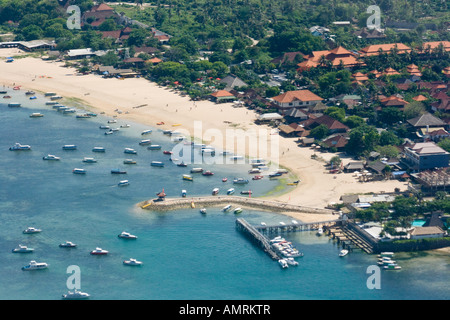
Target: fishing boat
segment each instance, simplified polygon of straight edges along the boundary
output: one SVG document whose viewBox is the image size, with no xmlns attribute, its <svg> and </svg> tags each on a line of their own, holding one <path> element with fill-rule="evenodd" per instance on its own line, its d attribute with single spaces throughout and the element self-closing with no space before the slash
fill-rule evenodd
<svg viewBox="0 0 450 320">
<path fill-rule="evenodd" d="M 136 240 L 138 238 L 137 236 L 124 231 L 122 233 L 118 235 L 119 238 L 126 239 Z"/>
<path fill-rule="evenodd" d="M 146 135 L 152 133 L 152 130 L 145 130 L 141 132 L 141 135 Z"/>
<path fill-rule="evenodd" d="M 222 177 L 222 182 L 227 182 L 228 180 L 225 176 L 223 179 Z"/>
<path fill-rule="evenodd" d="M 135 160 L 131 159 L 126 159 L 122 162 L 125 164 L 137 164 L 137 162 Z"/>
<path fill-rule="evenodd" d="M 164 200 L 165 196 L 166 198 L 166 192 L 165 194 L 164 189 L 163 187 L 162 191 L 156 194 L 160 200 Z"/>
<path fill-rule="evenodd" d="M 181 196 L 184 197 L 188 196 L 187 195 L 187 191 L 183 189 L 181 192 Z"/>
<path fill-rule="evenodd" d="M 250 190 L 244 190 L 239 193 L 242 195 L 251 195 L 252 193 L 252 191 Z"/>
<path fill-rule="evenodd" d="M 166 150 L 162 152 L 164 153 L 162 154 L 170 155 L 174 152 Z"/>
<path fill-rule="evenodd" d="M 7 94 L 7 91 L 4 90 L 0 90 L 0 94 Z"/>
<path fill-rule="evenodd" d="M 186 165 L 183 161 L 179 163 L 176 165 L 179 167 L 187 167 L 187 163 Z"/>
<path fill-rule="evenodd" d="M 282 173 L 276 172 L 272 173 L 270 173 L 269 176 L 269 178 L 273 178 L 278 177 L 282 175 Z"/>
<path fill-rule="evenodd" d="M 91 157 L 84 157 L 82 161 L 82 162 L 87 163 L 96 163 L 97 161 L 97 160 Z"/>
<path fill-rule="evenodd" d="M 49 105 L 54 105 L 52 106 L 58 105 L 58 102 L 54 101 L 48 101 L 44 104 Z"/>
<path fill-rule="evenodd" d="M 238 208 L 234 209 L 234 211 L 235 215 L 236 214 L 244 212 L 243 211 L 243 209 L 241 208 Z"/>
<path fill-rule="evenodd" d="M 58 245 L 60 246 L 58 247 L 65 248 L 74 248 L 78 246 L 74 243 L 69 241 L 67 241 Z"/>
<path fill-rule="evenodd" d="M 46 269 L 48 266 L 48 264 L 44 262 L 37 262 L 33 260 L 29 262 L 29 264 L 23 267 L 22 268 L 23 271 L 27 271 L 40 270 Z"/>
<path fill-rule="evenodd" d="M 23 233 L 26 234 L 33 234 L 42 232 L 42 230 L 37 228 L 31 227 L 26 228 L 28 229 L 23 230 Z"/>
<path fill-rule="evenodd" d="M 163 134 L 167 135 L 171 135 L 173 131 L 171 130 L 162 130 Z"/>
<path fill-rule="evenodd" d="M 51 96 L 49 97 L 54 96 L 57 94 L 53 92 L 47 92 L 43 95 L 46 96 Z"/>
<path fill-rule="evenodd" d="M 12 96 L 6 95 L 2 97 L 5 99 L 10 99 L 11 97 Z"/>
<path fill-rule="evenodd" d="M 54 101 L 55 100 L 59 100 L 63 98 L 62 96 L 53 96 L 49 98 Z"/>
<path fill-rule="evenodd" d="M 151 145 L 146 148 L 149 150 L 159 150 L 161 149 L 161 145 Z"/>
<path fill-rule="evenodd" d="M 401 268 L 402 267 L 396 264 L 389 264 L 382 267 L 384 268 L 382 269 L 387 270 L 400 270 Z"/>
<path fill-rule="evenodd" d="M 258 168 L 253 168 L 247 173 L 252 174 L 261 173 L 261 170 Z"/>
<path fill-rule="evenodd" d="M 105 152 L 105 148 L 103 147 L 94 147 L 92 150 L 92 152 L 96 152 L 103 153 Z"/>
<path fill-rule="evenodd" d="M 109 129 L 109 130 L 103 133 L 106 135 L 110 135 L 114 133 L 115 132 L 111 130 L 113 129 Z"/>
<path fill-rule="evenodd" d="M 86 174 L 86 170 L 81 168 L 75 168 L 71 171 L 75 174 Z"/>
<path fill-rule="evenodd" d="M 8 107 L 21 107 L 21 103 L 13 102 L 14 103 L 10 103 L 9 102 Z"/>
<path fill-rule="evenodd" d="M 119 180 L 118 186 L 120 187 L 124 186 L 128 186 L 129 185 L 129 181 L 127 180 L 121 180 L 120 182 Z"/>
<path fill-rule="evenodd" d="M 105 125 L 101 125 L 100 124 L 99 129 L 110 129 L 110 126 Z"/>
<path fill-rule="evenodd" d="M 15 143 L 12 147 L 9 148 L 10 151 L 24 151 L 31 150 L 31 146 L 29 145 L 23 145 L 19 143 Z"/>
<path fill-rule="evenodd" d="M 75 145 L 65 145 L 61 148 L 64 150 L 76 150 L 77 148 L 77 146 Z"/>
<path fill-rule="evenodd" d="M 127 172 L 125 170 L 119 169 L 112 169 L 111 172 L 111 174 L 126 174 Z"/>
<path fill-rule="evenodd" d="M 206 214 L 206 208 L 202 208 L 201 210 L 200 208 L 200 213 L 205 214 Z"/>
<path fill-rule="evenodd" d="M 214 188 L 212 191 L 212 195 L 217 195 L 219 192 L 219 188 Z"/>
<path fill-rule="evenodd" d="M 119 126 L 121 127 L 119 128 L 128 128 L 131 126 L 128 124 L 124 124 Z"/>
<path fill-rule="evenodd" d="M 108 120 L 107 123 L 117 123 L 117 120 L 113 119 L 114 120 Z"/>
<path fill-rule="evenodd" d="M 193 168 L 189 171 L 192 173 L 202 173 L 203 171 L 203 169 L 201 168 Z"/>
<path fill-rule="evenodd" d="M 245 184 L 249 183 L 249 180 L 242 178 L 235 178 L 233 181 L 234 184 Z"/>
<path fill-rule="evenodd" d="M 340 251 L 339 256 L 342 257 L 346 256 L 349 252 L 348 250 L 344 249 Z"/>
<path fill-rule="evenodd" d="M 139 266 L 143 265 L 143 262 L 137 260 L 133 258 L 128 259 L 130 260 L 124 260 L 123 263 L 124 265 L 133 266 Z"/>
<path fill-rule="evenodd" d="M 62 298 L 66 300 L 78 300 L 87 299 L 91 296 L 88 293 L 75 290 L 76 291 L 68 291 L 68 293 L 62 295 Z"/>
<path fill-rule="evenodd" d="M 33 95 L 36 93 L 33 91 L 29 91 L 25 92 L 25 95 Z"/>
<path fill-rule="evenodd" d="M 63 111 L 63 114 L 69 114 L 76 113 L 76 109 L 72 108 L 67 108 L 61 111 Z"/>
<path fill-rule="evenodd" d="M 131 148 L 125 148 L 124 151 L 125 154 L 137 154 L 137 151 Z"/>
<path fill-rule="evenodd" d="M 234 161 L 242 160 L 245 158 L 242 156 L 238 156 L 236 155 L 229 158 Z"/>
<path fill-rule="evenodd" d="M 222 211 L 225 212 L 227 212 L 232 209 L 230 208 L 232 207 L 230 204 L 228 205 L 224 207 L 223 207 Z"/>
<path fill-rule="evenodd" d="M 253 177 L 252 180 L 259 180 L 263 178 L 263 176 L 261 175 L 257 175 Z"/>
<path fill-rule="evenodd" d="M 158 167 L 164 167 L 164 163 L 160 161 L 152 161 L 151 164 L 151 166 Z"/>
<path fill-rule="evenodd" d="M 93 255 L 106 255 L 110 252 L 99 247 L 97 247 L 97 248 L 91 251 L 90 254 Z"/>
<path fill-rule="evenodd" d="M 193 181 L 193 177 L 189 175 L 185 174 L 183 176 L 183 180 L 192 181 Z"/>
<path fill-rule="evenodd" d="M 139 145 L 143 146 L 145 145 L 149 145 L 151 144 L 151 140 L 149 139 L 144 139 L 146 140 L 141 140 L 139 143 Z"/>
<path fill-rule="evenodd" d="M 394 252 L 381 252 L 379 256 L 380 257 L 392 257 L 394 254 Z"/>
<path fill-rule="evenodd" d="M 19 244 L 16 248 L 11 251 L 14 253 L 31 253 L 35 250 L 33 248 L 29 248 L 26 246 Z"/>
<path fill-rule="evenodd" d="M 231 188 L 227 190 L 227 195 L 230 195 L 234 194 L 235 190 L 234 188 Z"/>
<path fill-rule="evenodd" d="M 28 117 L 33 118 L 37 118 L 45 116 L 41 113 L 33 113 Z"/>
<path fill-rule="evenodd" d="M 90 118 L 93 116 L 90 114 L 85 113 L 83 114 L 78 114 L 77 113 L 76 118 L 81 119 Z"/>
<path fill-rule="evenodd" d="M 206 176 L 210 176 L 214 175 L 214 173 L 208 170 L 201 173 L 203 174 L 201 175 Z"/>
</svg>

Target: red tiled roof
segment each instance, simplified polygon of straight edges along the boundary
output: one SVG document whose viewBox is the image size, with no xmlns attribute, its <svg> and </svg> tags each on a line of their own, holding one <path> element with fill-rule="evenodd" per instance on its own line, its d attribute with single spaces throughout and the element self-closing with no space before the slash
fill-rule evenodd
<svg viewBox="0 0 450 320">
<path fill-rule="evenodd" d="M 308 90 L 298 90 L 294 91 L 288 91 L 282 94 L 272 98 L 274 99 L 274 100 L 280 103 L 289 103 L 296 100 L 305 101 L 322 101 L 323 99 L 312 92 Z"/>
<path fill-rule="evenodd" d="M 412 99 L 416 101 L 426 101 L 427 99 L 426 97 L 422 95 L 419 95 L 412 98 Z"/>
<path fill-rule="evenodd" d="M 98 5 L 92 7 L 91 11 L 113 11 L 114 9 L 106 4 L 104 3 L 102 3 Z"/>
<path fill-rule="evenodd" d="M 341 135 L 337 135 L 335 136 L 330 138 L 323 141 L 324 144 L 330 148 L 334 148 L 333 147 L 337 148 L 341 148 L 345 146 L 348 142 L 348 140 Z"/>
<path fill-rule="evenodd" d="M 380 48 L 383 52 L 388 53 L 389 53 L 396 45 L 399 53 L 404 53 L 412 50 L 411 49 L 411 48 L 401 43 L 395 43 L 391 44 L 370 45 L 360 50 L 360 55 L 365 56 L 378 55 L 379 53 Z"/>
<path fill-rule="evenodd" d="M 384 106 L 393 106 L 404 105 L 408 104 L 408 102 L 402 99 L 395 96 L 392 96 L 385 98 L 380 101 Z"/>
<path fill-rule="evenodd" d="M 218 97 L 234 97 L 234 95 L 229 92 L 225 90 L 219 90 L 211 94 L 211 96 Z"/>
<path fill-rule="evenodd" d="M 437 47 L 442 43 L 443 46 L 445 51 L 450 51 L 450 41 L 435 41 L 431 42 L 427 42 L 423 43 L 423 49 L 425 49 L 428 47 L 430 47 L 431 50 Z"/>
</svg>

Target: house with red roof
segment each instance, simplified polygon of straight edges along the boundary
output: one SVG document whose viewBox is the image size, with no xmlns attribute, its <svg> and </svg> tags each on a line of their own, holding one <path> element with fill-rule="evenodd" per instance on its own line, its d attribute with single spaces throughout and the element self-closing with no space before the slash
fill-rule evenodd
<svg viewBox="0 0 450 320">
<path fill-rule="evenodd" d="M 210 95 L 213 101 L 214 101 L 217 103 L 225 102 L 229 102 L 235 100 L 236 98 L 233 94 L 225 90 L 219 90 L 215 92 L 214 92 L 211 94 Z"/>
<path fill-rule="evenodd" d="M 393 44 L 388 44 L 370 45 L 360 50 L 359 52 L 361 57 L 378 55 L 381 53 L 385 53 L 390 54 L 396 47 L 398 54 L 402 54 L 411 51 L 411 48 L 401 43 L 391 43 Z"/>
<path fill-rule="evenodd" d="M 320 102 L 324 99 L 309 90 L 296 90 L 294 91 L 288 91 L 280 95 L 276 96 L 272 98 L 275 104 L 281 109 L 286 109 L 302 107 L 307 108 L 313 106 L 319 102 Z"/>
<path fill-rule="evenodd" d="M 97 27 L 102 24 L 105 20 L 110 18 L 117 19 L 120 17 L 115 11 L 113 8 L 104 3 L 101 3 L 101 4 L 93 6 L 90 11 L 83 13 L 82 18 L 82 23 L 84 24 L 89 23 L 92 27 Z"/>
<path fill-rule="evenodd" d="M 330 133 L 330 134 L 337 133 L 344 133 L 348 131 L 349 129 L 350 128 L 339 121 L 327 115 L 322 115 L 322 116 L 315 118 L 310 118 L 300 123 L 305 128 L 309 130 L 311 130 L 320 125 L 325 125 L 328 129 Z"/>
<path fill-rule="evenodd" d="M 312 67 L 320 66 L 322 62 L 323 57 L 329 61 L 332 67 L 337 67 L 342 66 L 345 68 L 353 68 L 361 65 L 361 63 L 357 58 L 355 54 L 349 51 L 343 47 L 340 46 L 332 50 L 313 51 L 309 56 L 304 56 L 304 58 L 308 60 L 302 62 L 297 65 L 299 72 L 306 70 Z"/>
</svg>

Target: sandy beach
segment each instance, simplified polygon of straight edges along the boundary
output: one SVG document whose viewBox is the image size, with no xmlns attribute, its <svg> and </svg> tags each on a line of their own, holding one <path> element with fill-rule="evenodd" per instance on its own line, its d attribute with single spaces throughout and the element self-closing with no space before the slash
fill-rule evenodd
<svg viewBox="0 0 450 320">
<path fill-rule="evenodd" d="M 302 181 L 290 191 L 280 196 L 268 198 L 275 200 L 317 208 L 323 208 L 333 202 L 338 203 L 341 196 L 346 194 L 380 192 L 380 191 L 391 192 L 398 188 L 402 191 L 407 189 L 407 183 L 396 180 L 389 180 L 373 182 L 359 182 L 353 173 L 329 174 L 324 165 L 335 154 L 322 152 L 298 146 L 295 138 L 284 138 L 276 134 L 273 129 L 263 125 L 253 124 L 258 114 L 245 108 L 236 108 L 230 103 L 216 104 L 210 101 L 191 101 L 189 97 L 183 97 L 178 93 L 142 78 L 118 79 L 105 79 L 98 75 L 79 75 L 74 68 L 66 68 L 62 62 L 45 61 L 39 58 L 26 57 L 17 59 L 12 63 L 6 63 L 4 59 L 0 59 L 0 85 L 7 87 L 21 86 L 23 90 L 30 89 L 42 92 L 54 92 L 72 101 L 78 101 L 87 105 L 91 111 L 140 123 L 155 127 L 158 122 L 165 122 L 159 128 L 178 130 L 189 135 L 198 137 L 198 132 L 210 144 L 217 148 L 229 150 L 220 135 L 226 136 L 227 131 L 248 134 L 250 141 L 257 141 L 259 143 L 246 145 L 245 153 L 252 157 L 263 157 L 288 169 Z M 289 214 L 303 222 L 334 219 L 336 216 L 295 214 Z M 16 49 L 0 49 L 0 57 L 15 56 L 21 51 Z M 262 154 L 260 145 L 277 146 L 277 150 L 272 149 Z M 352 160 L 343 157 L 344 165 Z M 315 152 L 319 159 L 310 159 Z"/>
</svg>

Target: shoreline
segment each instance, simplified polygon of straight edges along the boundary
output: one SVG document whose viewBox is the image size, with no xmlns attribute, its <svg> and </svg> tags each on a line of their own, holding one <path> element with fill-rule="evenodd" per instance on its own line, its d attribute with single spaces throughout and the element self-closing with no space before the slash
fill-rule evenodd
<svg viewBox="0 0 450 320">
<path fill-rule="evenodd" d="M 219 149 L 226 150 L 226 145 L 223 140 L 215 141 L 219 134 L 229 131 L 242 132 L 250 135 L 250 139 L 257 139 L 256 135 L 263 131 L 265 140 L 259 142 L 268 144 L 274 140 L 278 140 L 278 150 L 268 157 L 262 156 L 267 162 L 277 163 L 281 167 L 288 168 L 290 173 L 302 182 L 279 195 L 259 197 L 263 200 L 269 200 L 315 208 L 324 208 L 332 202 L 338 203 L 340 196 L 353 193 L 392 192 L 395 187 L 405 191 L 408 184 L 394 180 L 359 183 L 352 174 L 345 173 L 334 175 L 327 173 L 322 160 L 311 159 L 311 155 L 316 154 L 326 161 L 336 154 L 318 152 L 310 148 L 297 146 L 296 138 L 286 138 L 273 133 L 273 129 L 267 125 L 255 125 L 256 113 L 246 108 L 236 108 L 230 103 L 216 104 L 210 101 L 193 101 L 143 78 L 117 79 L 105 79 L 98 75 L 76 75 L 75 69 L 64 67 L 63 63 L 45 61 L 39 58 L 26 57 L 9 64 L 3 62 L 0 84 L 10 86 L 16 86 L 41 92 L 55 92 L 65 98 L 87 106 L 91 111 L 113 117 L 167 130 L 171 129 L 187 133 L 187 137 L 200 136 L 211 145 Z M 246 156 L 258 155 L 258 145 L 248 145 L 244 151 Z M 1 49 L 0 56 L 15 55 L 7 49 Z M 303 221 L 297 214 L 281 213 Z M 343 158 L 344 164 L 352 160 L 349 158 Z M 158 122 L 164 122 L 164 125 L 156 126 Z M 200 120 L 200 129 L 196 122 Z"/>
</svg>

